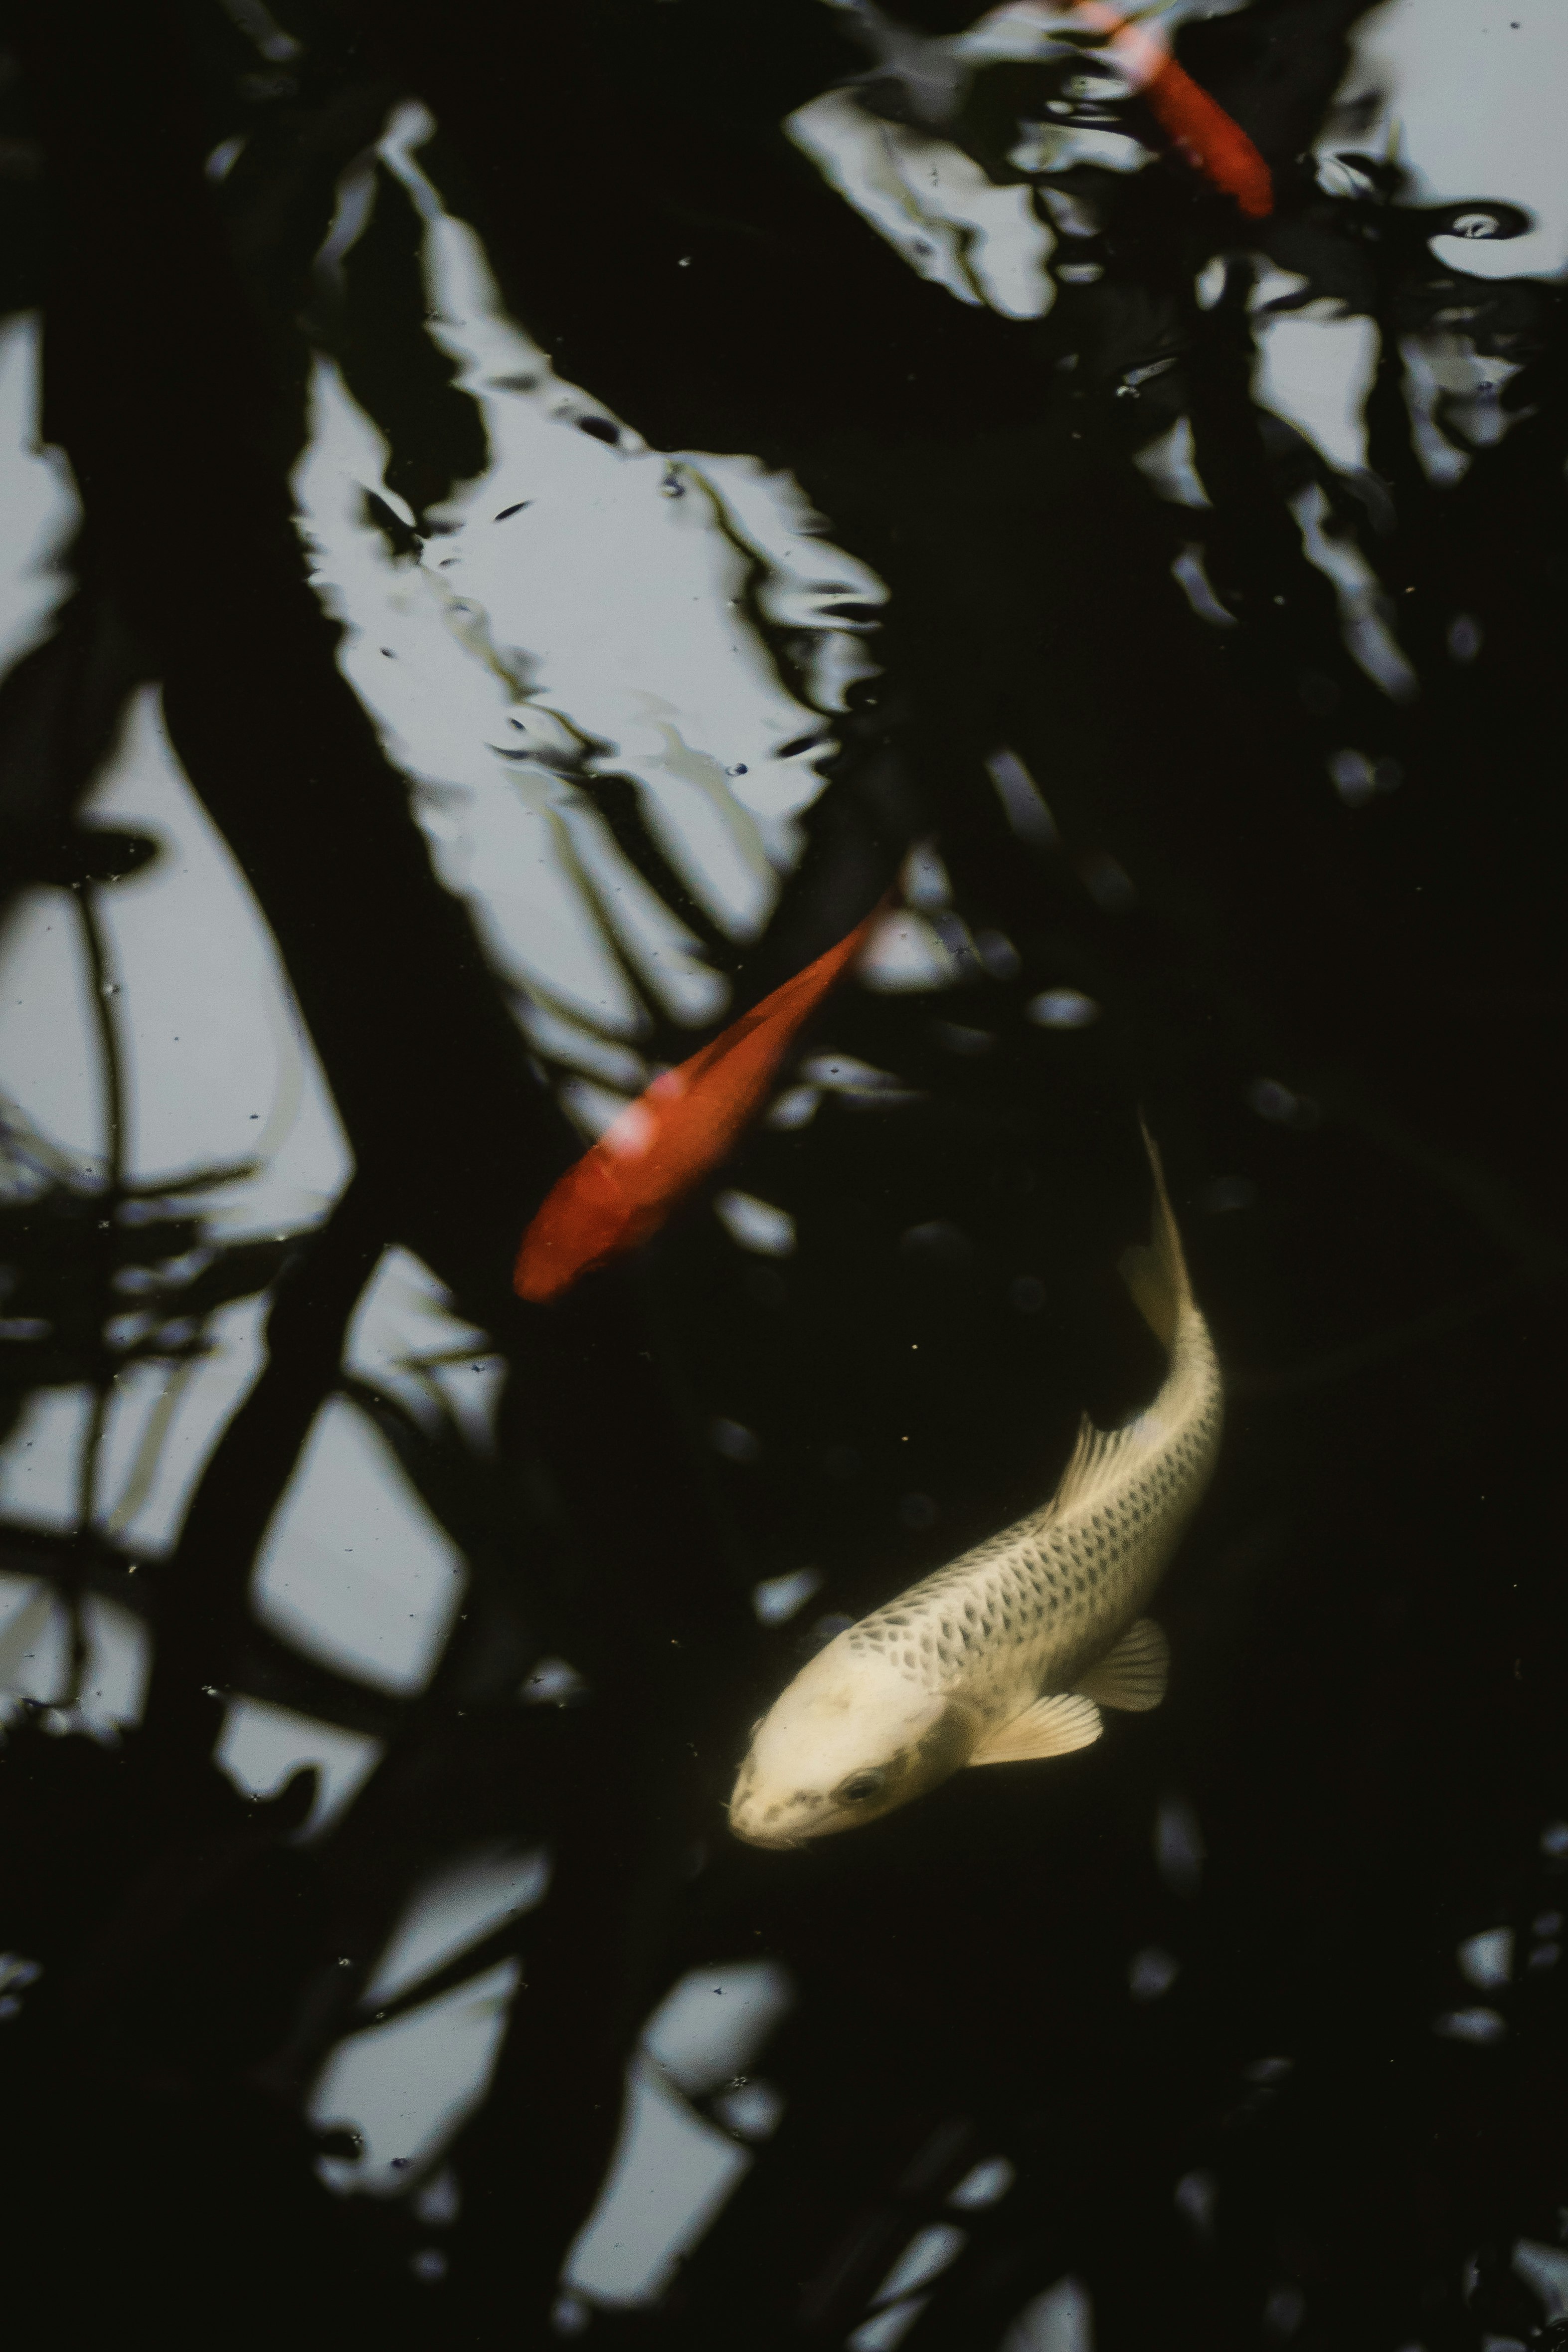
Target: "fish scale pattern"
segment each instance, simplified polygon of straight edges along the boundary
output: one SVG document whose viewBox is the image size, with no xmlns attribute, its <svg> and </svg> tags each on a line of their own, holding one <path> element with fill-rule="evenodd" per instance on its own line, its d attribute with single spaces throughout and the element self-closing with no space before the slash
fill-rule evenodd
<svg viewBox="0 0 1568 2352">
<path fill-rule="evenodd" d="M 844 1637 L 851 1650 L 878 1654 L 929 1693 L 961 1694 L 990 1717 L 1045 1692 L 1068 1689 L 1142 1610 L 1213 1472 L 1223 1415 L 1219 1370 L 1201 1316 L 1186 1308 L 1166 1381 L 1152 1407 L 1126 1430 L 1094 1440 L 1107 1467 L 1082 1501 L 1062 1503 L 1060 1489 L 1044 1507 L 952 1561 L 858 1623 Z"/>
</svg>

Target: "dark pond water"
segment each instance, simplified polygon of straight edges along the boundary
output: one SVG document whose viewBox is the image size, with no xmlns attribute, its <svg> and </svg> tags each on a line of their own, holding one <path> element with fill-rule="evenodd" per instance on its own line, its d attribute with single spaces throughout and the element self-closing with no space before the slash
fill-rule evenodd
<svg viewBox="0 0 1568 2352">
<path fill-rule="evenodd" d="M 136 10 L 8 0 L 0 20 L 0 2065 L 10 2305 L 165 2339 L 954 2352 L 1512 2352 L 1568 2318 L 1563 1323 L 1564 828 L 1559 684 L 1568 610 L 1568 215 L 1558 122 L 1568 31 L 1552 0 L 1173 0 L 1130 21 L 1105 5 L 860 0 L 151 0 Z M 1151 1218 L 1140 1115 L 1159 1141 L 1197 1317 L 1221 1367 L 1225 1435 L 1184 1487 L 1097 1488 L 1081 1556 L 1011 1536 L 1020 1584 L 895 1655 L 852 1629 L 1051 1501 L 1085 1412 L 1163 1476 L 1180 1383 L 1116 1273 Z M 726 1812 L 755 1725 L 852 1657 L 855 1675 L 778 1767 L 795 1843 L 743 1843 Z M 1091 1744 L 1016 1728 L 1024 1704 L 1075 1688 L 1145 1608 L 1170 1651 L 1163 1704 L 1066 1703 Z M 513 1291 L 518 1243 L 558 1182 L 573 1264 L 547 1304 Z M 871 918 L 854 968 L 782 1025 L 778 991 Z M 1092 1639 L 1018 1660 L 1047 1589 L 1091 1611 Z M 584 1202 L 609 1169 L 622 1248 L 594 1271 Z M 1024 1759 L 956 1770 L 988 1727 Z"/>
</svg>

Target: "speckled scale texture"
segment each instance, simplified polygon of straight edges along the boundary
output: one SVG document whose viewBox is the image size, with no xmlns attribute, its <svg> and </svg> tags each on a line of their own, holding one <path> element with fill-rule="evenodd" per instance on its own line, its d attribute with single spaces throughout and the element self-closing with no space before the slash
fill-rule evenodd
<svg viewBox="0 0 1568 2352">
<path fill-rule="evenodd" d="M 1144 1610 L 1213 1473 L 1223 1420 L 1220 1375 L 1206 1324 L 1195 1305 L 1185 1300 L 1166 1380 L 1152 1405 L 1122 1431 L 1085 1433 L 1055 1493 L 1043 1507 L 948 1564 L 857 1624 L 845 1638 L 852 1650 L 880 1654 L 926 1691 L 962 1697 L 990 1721 L 1004 1718 L 1042 1693 L 1069 1690 Z"/>
</svg>

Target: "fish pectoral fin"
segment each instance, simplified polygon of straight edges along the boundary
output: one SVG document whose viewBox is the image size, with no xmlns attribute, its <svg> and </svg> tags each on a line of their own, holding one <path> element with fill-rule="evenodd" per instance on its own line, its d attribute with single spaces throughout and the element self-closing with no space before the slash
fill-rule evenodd
<svg viewBox="0 0 1568 2352">
<path fill-rule="evenodd" d="M 1069 1753 L 1094 1743 L 1103 1729 L 1099 1709 L 1091 1699 L 1078 1693 L 1047 1695 L 982 1738 L 969 1756 L 969 1764 L 987 1764 L 1043 1758 Z"/>
<path fill-rule="evenodd" d="M 1134 1621 L 1109 1652 L 1080 1681 L 1077 1691 L 1101 1706 L 1126 1711 L 1147 1711 L 1158 1706 L 1165 1696 L 1169 1668 L 1169 1646 L 1162 1629 L 1147 1618 Z"/>
</svg>

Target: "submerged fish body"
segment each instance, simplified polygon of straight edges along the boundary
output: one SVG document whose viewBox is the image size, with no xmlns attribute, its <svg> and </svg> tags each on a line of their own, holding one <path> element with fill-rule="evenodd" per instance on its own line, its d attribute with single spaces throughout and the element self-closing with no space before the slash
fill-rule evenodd
<svg viewBox="0 0 1568 2352">
<path fill-rule="evenodd" d="M 1157 121 L 1197 170 L 1235 200 L 1239 209 L 1249 217 L 1265 218 L 1273 209 L 1272 178 L 1265 160 L 1242 129 L 1176 62 L 1161 42 L 1102 0 L 1066 0 L 1066 11 L 1082 25 L 1103 35 L 1134 89 L 1139 89 Z"/>
<path fill-rule="evenodd" d="M 684 1064 L 661 1074 L 554 1186 L 526 1230 L 516 1264 L 513 1287 L 523 1299 L 542 1303 L 560 1296 L 583 1275 L 645 1244 L 687 1195 L 733 1151 L 748 1124 L 762 1108 L 789 1046 L 812 1011 L 852 964 L 884 908 L 884 900 L 841 940 L 776 990 Z"/>
<path fill-rule="evenodd" d="M 1141 1711 L 1160 1702 L 1167 1659 L 1164 1635 L 1143 1613 L 1214 1471 L 1222 1423 L 1222 1380 L 1207 1325 L 1193 1297 L 1155 1150 L 1149 1142 L 1156 1193 L 1154 1237 L 1147 1248 L 1129 1251 L 1122 1267 L 1137 1303 L 1168 1351 L 1166 1376 L 1154 1402 L 1123 1429 L 1099 1433 L 1085 1419 L 1071 1460 L 1049 1502 L 841 1633 L 804 1667 L 758 1727 L 730 1802 L 730 1826 L 747 1842 L 777 1847 L 857 1825 L 896 1808 L 964 1766 L 1069 1753 L 1100 1736 L 1102 1706 Z"/>
</svg>

